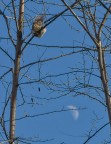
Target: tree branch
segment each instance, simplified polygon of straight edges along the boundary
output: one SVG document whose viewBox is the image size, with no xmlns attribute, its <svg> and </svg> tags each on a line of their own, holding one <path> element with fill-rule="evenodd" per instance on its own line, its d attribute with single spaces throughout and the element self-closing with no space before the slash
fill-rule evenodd
<svg viewBox="0 0 111 144">
<path fill-rule="evenodd" d="M 6 24 L 8 32 L 8 34 L 12 43 L 14 46 L 15 48 L 16 46 L 12 37 L 11 33 L 10 32 L 10 28 L 9 27 L 7 18 L 4 13 L 0 10 L 0 14 L 4 17 Z"/>
<path fill-rule="evenodd" d="M 97 134 L 105 127 L 109 124 L 109 122 L 107 123 L 100 128 L 94 133 L 90 136 L 88 138 L 83 144 L 86 144 L 87 143 Z"/>
</svg>

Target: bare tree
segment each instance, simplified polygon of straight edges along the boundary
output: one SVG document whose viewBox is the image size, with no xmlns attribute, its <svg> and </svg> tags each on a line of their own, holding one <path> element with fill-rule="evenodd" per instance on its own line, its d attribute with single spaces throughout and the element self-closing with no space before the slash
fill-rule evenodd
<svg viewBox="0 0 111 144">
<path fill-rule="evenodd" d="M 77 20 L 81 25 L 87 33 L 94 43 L 96 48 L 97 48 L 98 58 L 99 69 L 100 71 L 101 79 L 103 86 L 106 102 L 106 104 L 108 112 L 110 124 L 111 124 L 111 105 L 110 96 L 110 92 L 108 84 L 109 83 L 108 80 L 106 68 L 105 55 L 104 57 L 105 49 L 103 48 L 104 46 L 102 44 L 102 36 L 103 32 L 102 34 L 103 28 L 104 26 L 111 9 L 111 6 L 109 6 L 108 10 L 105 10 L 107 11 L 103 14 L 103 18 L 99 23 L 98 25 L 98 23 L 96 19 L 95 20 L 96 14 L 96 12 L 91 11 L 91 7 L 89 2 L 85 2 L 87 3 L 86 7 L 88 6 L 87 14 L 90 19 L 89 19 L 92 25 L 94 30 L 91 33 L 90 30 L 87 23 L 88 23 L 87 18 L 86 20 L 84 7 L 81 3 L 81 8 L 83 12 L 83 18 L 85 22 L 85 25 L 81 20 L 76 14 L 64 0 L 61 1 L 65 4 L 65 5 L 70 11 L 72 14 Z M 94 33 L 94 37 L 93 35 Z"/>
<path fill-rule="evenodd" d="M 48 2 L 44 0 L 40 1 L 30 0 L 25 1 L 23 0 L 18 1 L 12 0 L 8 2 L 1 1 L 0 17 L 3 22 L 1 25 L 3 28 L 3 32 L 1 31 L 2 36 L 0 38 L 1 42 L 0 46 L 2 62 L 0 65 L 1 69 L 0 82 L 1 88 L 3 92 L 1 93 L 2 97 L 0 123 L 2 128 L 1 137 L 1 143 L 15 144 L 19 142 L 23 143 L 48 142 L 55 140 L 52 138 L 43 140 L 39 137 L 31 138 L 25 138 L 15 134 L 16 128 L 16 123 L 22 120 L 37 117 L 64 112 L 76 110 L 83 110 L 91 106 L 80 103 L 81 107 L 69 109 L 63 105 L 66 99 L 71 100 L 77 97 L 78 99 L 88 97 L 88 102 L 93 99 L 96 106 L 100 105 L 100 111 L 103 112 L 107 107 L 108 116 L 109 120 L 104 123 L 97 129 L 92 128 L 85 138 L 84 144 L 87 143 L 104 128 L 111 123 L 111 114 L 110 85 L 111 78 L 110 73 L 110 49 L 111 41 L 110 43 L 111 36 L 110 32 L 111 28 L 110 23 L 111 6 L 110 3 L 103 2 L 100 0 L 91 1 L 85 0 L 78 0 L 74 2 L 62 0 L 58 2 Z M 39 105 L 45 106 L 44 105 L 53 101 L 56 103 L 62 99 L 63 100 L 60 108 L 50 107 L 53 109 L 42 113 L 37 113 L 33 110 L 29 108 L 35 106 L 38 108 Z M 68 32 L 61 29 L 63 25 L 68 28 Z M 48 69 L 48 66 L 42 68 L 45 64 L 55 68 Z M 56 31 L 65 33 L 56 36 Z M 53 26 L 56 22 L 60 31 Z M 95 121 L 100 121 L 99 115 L 97 116 Z M 30 112 L 24 112 L 24 109 L 30 109 Z M 57 40 L 61 39 L 60 43 L 57 46 Z M 54 44 L 50 39 L 54 36 Z M 47 95 L 39 97 L 40 93 Z M 61 65 L 65 71 L 60 70 Z M 65 140 L 59 142 L 65 144 Z M 53 61 L 53 65 L 48 63 Z M 110 141 L 104 141 L 104 143 L 108 143 Z M 51 34 L 50 28 L 53 30 Z M 66 39 L 64 43 L 62 39 Z M 46 35 L 42 35 L 46 32 Z M 17 108 L 18 112 L 15 112 Z M 67 67 L 69 67 L 68 72 Z"/>
</svg>

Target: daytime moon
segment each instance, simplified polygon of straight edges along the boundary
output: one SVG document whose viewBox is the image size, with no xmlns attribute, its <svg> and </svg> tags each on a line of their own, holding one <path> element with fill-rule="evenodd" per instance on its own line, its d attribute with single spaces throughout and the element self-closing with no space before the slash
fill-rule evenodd
<svg viewBox="0 0 111 144">
<path fill-rule="evenodd" d="M 73 120 L 77 120 L 79 116 L 79 112 L 76 106 L 70 105 L 66 107 L 72 110 L 70 110 L 72 117 L 75 119 Z"/>
</svg>

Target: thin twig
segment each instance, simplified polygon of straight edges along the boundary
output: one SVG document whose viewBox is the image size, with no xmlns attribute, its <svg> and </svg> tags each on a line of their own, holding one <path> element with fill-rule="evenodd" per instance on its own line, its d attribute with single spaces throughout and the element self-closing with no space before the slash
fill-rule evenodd
<svg viewBox="0 0 111 144">
<path fill-rule="evenodd" d="M 0 14 L 4 17 L 6 24 L 8 32 L 8 34 L 12 43 L 14 46 L 15 48 L 16 46 L 12 37 L 12 35 L 11 35 L 9 26 L 7 18 L 4 13 L 0 10 Z"/>
<path fill-rule="evenodd" d="M 0 50 L 3 52 L 14 62 L 14 59 L 3 49 L 0 45 Z"/>
<path fill-rule="evenodd" d="M 91 140 L 97 133 L 98 135 L 98 131 L 99 132 L 105 127 L 110 124 L 108 123 L 110 122 L 107 123 L 100 128 L 87 139 L 83 144 L 85 144 Z"/>
</svg>

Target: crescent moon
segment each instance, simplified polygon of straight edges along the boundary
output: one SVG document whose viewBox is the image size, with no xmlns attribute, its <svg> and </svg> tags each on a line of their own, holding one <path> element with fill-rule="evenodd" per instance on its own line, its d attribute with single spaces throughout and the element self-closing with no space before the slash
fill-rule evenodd
<svg viewBox="0 0 111 144">
<path fill-rule="evenodd" d="M 72 110 L 70 110 L 72 117 L 75 119 L 73 120 L 77 120 L 79 116 L 79 112 L 76 106 L 70 105 L 68 106 L 67 107 Z"/>
</svg>

